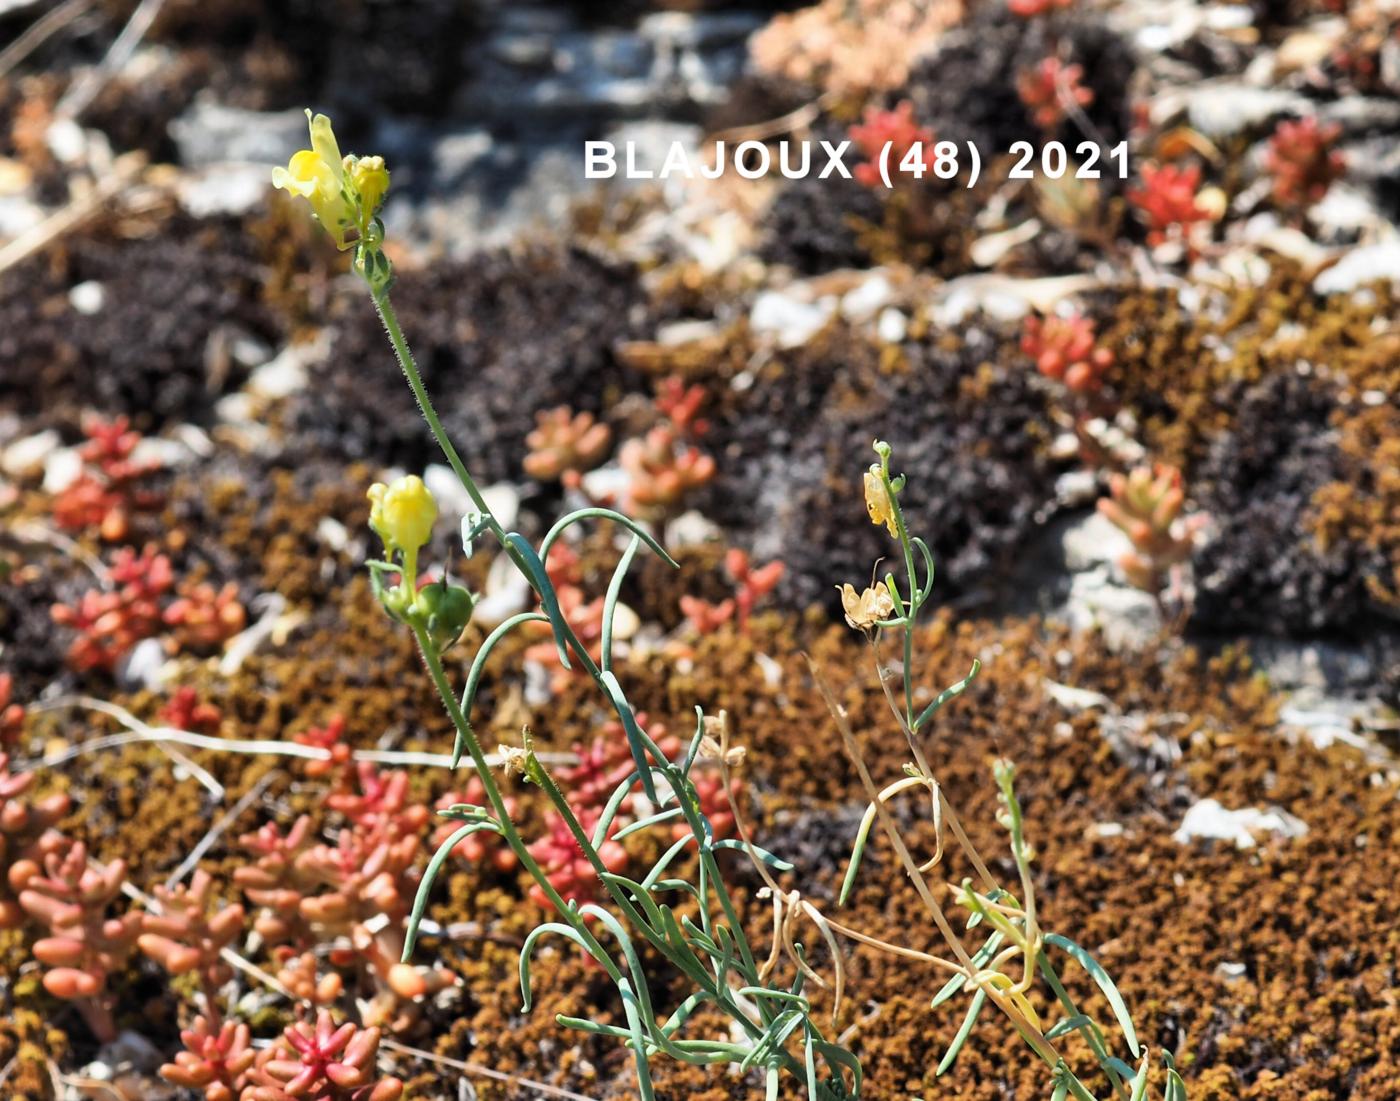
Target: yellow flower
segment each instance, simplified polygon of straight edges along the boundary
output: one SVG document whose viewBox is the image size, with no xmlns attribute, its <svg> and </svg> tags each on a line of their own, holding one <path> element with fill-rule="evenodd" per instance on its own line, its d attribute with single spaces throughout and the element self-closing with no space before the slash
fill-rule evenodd
<svg viewBox="0 0 1400 1101">
<path fill-rule="evenodd" d="M 350 177 L 359 200 L 361 215 L 366 222 L 375 215 L 389 187 L 390 178 L 382 157 L 370 156 L 351 160 L 350 169 Z"/>
<path fill-rule="evenodd" d="M 376 482 L 368 491 L 367 496 L 371 503 L 370 525 L 380 536 L 388 548 L 401 550 L 407 555 L 413 554 L 428 541 L 438 513 L 435 499 L 421 479 L 414 474 L 396 479 L 391 485 Z"/>
<path fill-rule="evenodd" d="M 872 629 L 878 621 L 888 619 L 895 609 L 892 596 L 884 585 L 868 588 L 858 594 L 852 585 L 848 583 L 839 587 L 846 621 L 854 629 L 865 631 Z"/>
<path fill-rule="evenodd" d="M 307 112 L 312 149 L 299 151 L 292 156 L 287 168 L 273 168 L 272 179 L 274 186 L 307 200 L 317 218 L 336 241 L 337 247 L 343 249 L 350 247 L 346 239 L 347 230 L 356 225 L 355 209 L 346 194 L 343 161 L 328 116 Z"/>
<path fill-rule="evenodd" d="M 899 534 L 894 504 L 885 486 L 880 465 L 873 463 L 864 476 L 864 488 L 866 504 L 872 523 L 885 526 L 891 535 L 897 538 Z"/>
</svg>

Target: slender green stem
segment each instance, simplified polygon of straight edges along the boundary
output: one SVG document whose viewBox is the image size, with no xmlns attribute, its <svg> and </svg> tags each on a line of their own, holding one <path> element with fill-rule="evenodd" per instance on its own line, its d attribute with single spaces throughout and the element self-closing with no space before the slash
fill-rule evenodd
<svg viewBox="0 0 1400 1101">
<path fill-rule="evenodd" d="M 480 491 L 445 431 L 423 383 L 418 367 L 401 329 L 386 288 L 372 292 L 373 300 L 403 373 L 416 399 L 431 432 L 455 473 L 497 538 L 504 544 L 506 533 L 487 505 Z"/>
<path fill-rule="evenodd" d="M 480 745 L 465 718 L 444 670 L 436 646 L 423 628 L 415 626 L 413 632 L 435 687 L 459 736 L 463 741 L 476 766 L 477 774 L 501 828 L 501 834 L 526 870 L 540 887 L 559 914 L 585 941 L 615 982 L 624 977 L 585 922 L 562 898 L 535 859 L 516 828 Z"/>
</svg>

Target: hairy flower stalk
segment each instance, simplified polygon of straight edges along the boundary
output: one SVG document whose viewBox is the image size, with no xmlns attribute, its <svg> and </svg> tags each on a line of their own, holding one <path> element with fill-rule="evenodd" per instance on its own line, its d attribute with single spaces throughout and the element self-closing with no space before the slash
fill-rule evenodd
<svg viewBox="0 0 1400 1101">
<path fill-rule="evenodd" d="M 584 508 L 561 519 L 536 548 L 498 521 L 442 427 L 389 299 L 393 267 L 382 251 L 383 228 L 375 213 L 389 179 L 378 158 L 341 157 L 328 119 L 316 115 L 311 122 L 312 150 L 300 152 L 274 182 L 306 200 L 341 248 L 355 248 L 354 269 L 366 282 L 397 359 L 429 428 L 475 508 L 462 525 L 466 542 L 490 534 L 530 584 L 542 609 L 513 616 L 487 636 L 474 658 L 460 702 L 440 656 L 456 635 L 434 627 L 434 585 L 415 590 L 418 551 L 427 541 L 437 507 L 419 481 L 405 481 L 371 490 L 372 523 L 384 542 L 386 559 L 369 563 L 375 593 L 389 614 L 409 627 L 457 734 L 453 764 L 466 754 L 475 766 L 486 806 L 452 806 L 444 816 L 463 822 L 441 845 L 426 873 L 413 908 L 404 956 L 407 960 L 438 869 L 462 840 L 481 830 L 501 836 L 559 917 L 532 932 L 521 955 L 521 980 L 526 1009 L 530 1003 L 529 961 L 538 938 L 549 933 L 570 940 L 600 966 L 619 990 L 627 1028 L 561 1016 L 561 1024 L 618 1039 L 634 1052 L 638 1089 L 644 1101 L 654 1098 L 647 1059 L 659 1052 L 695 1065 L 732 1063 L 763 1068 L 770 1096 L 776 1096 L 781 1073 L 806 1083 L 811 1101 L 834 1101 L 859 1095 L 861 1072 L 855 1056 L 822 1036 L 801 993 L 802 974 L 791 988 L 776 986 L 761 971 L 725 885 L 715 852 L 732 844 L 717 836 L 690 775 L 704 730 L 702 722 L 682 763 L 671 762 L 641 725 L 612 667 L 613 620 L 623 577 L 642 545 L 676 565 L 648 532 L 623 515 L 604 508 Z M 496 644 L 512 630 L 535 621 L 549 624 L 561 666 L 577 664 L 601 690 L 623 727 L 636 769 L 616 790 L 590 834 L 534 752 L 528 737 L 515 755 L 525 780 L 542 788 L 617 912 L 564 900 L 521 836 L 469 719 L 482 665 Z M 633 537 L 607 592 L 598 657 L 591 654 L 560 609 L 558 592 L 545 566 L 551 547 L 570 526 L 587 519 L 606 519 L 626 527 Z M 640 883 L 612 871 L 601 851 L 621 805 L 638 785 L 658 812 L 625 828 L 629 832 L 683 821 L 687 830 Z M 693 985 L 695 993 L 668 1013 L 656 1012 L 632 937 L 641 937 Z M 694 917 L 676 915 L 665 892 L 675 890 L 673 861 L 692 846 L 699 859 L 699 880 L 687 890 L 700 905 Z M 704 1003 L 719 1009 L 745 1038 L 691 1039 L 681 1036 L 691 1013 Z M 470 614 L 470 599 L 456 601 L 458 613 Z M 616 940 L 622 964 L 603 943 Z"/>
</svg>

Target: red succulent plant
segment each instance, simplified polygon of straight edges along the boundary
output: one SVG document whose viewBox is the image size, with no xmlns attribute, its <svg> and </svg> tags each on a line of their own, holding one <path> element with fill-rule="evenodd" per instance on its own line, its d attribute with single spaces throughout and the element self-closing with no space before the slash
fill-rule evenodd
<svg viewBox="0 0 1400 1101">
<path fill-rule="evenodd" d="M 159 462 L 134 460 L 133 453 L 142 440 L 140 433 L 130 430 L 128 418 L 121 416 L 110 422 L 95 417 L 85 420 L 83 430 L 88 439 L 78 452 L 85 466 L 78 478 L 56 496 L 52 506 L 55 523 L 64 530 L 77 531 L 96 528 L 105 541 L 118 542 L 126 538 L 133 512 L 154 510 L 162 504 L 163 497 L 140 486 L 140 481 L 161 468 Z"/>
<path fill-rule="evenodd" d="M 9 878 L 25 914 L 48 931 L 33 946 L 34 957 L 46 967 L 42 984 L 51 995 L 73 1002 L 100 1043 L 110 1042 L 117 1036 L 105 989 L 108 976 L 125 965 L 140 932 L 141 915 L 131 911 L 112 918 L 107 914 L 121 894 L 127 867 L 120 859 L 105 866 L 89 862 L 85 843 L 64 839 L 36 861 L 23 859 L 10 867 Z"/>
<path fill-rule="evenodd" d="M 1339 123 L 1320 124 L 1314 116 L 1302 120 L 1281 122 L 1270 139 L 1265 165 L 1273 177 L 1272 194 L 1278 205 L 1288 208 L 1296 208 L 1316 203 L 1323 198 L 1333 183 L 1345 175 L 1346 165 L 1344 155 L 1333 147 L 1341 132 Z"/>
<path fill-rule="evenodd" d="M 288 1027 L 274 1045 L 258 1054 L 248 1074 L 248 1084 L 240 1101 L 397 1101 L 405 1086 L 398 1078 L 380 1076 L 376 1065 L 380 1034 L 378 1027 L 362 1028 L 348 1022 L 337 1027 L 329 1012 L 320 1010 L 315 1022 L 301 1021 Z"/>
</svg>

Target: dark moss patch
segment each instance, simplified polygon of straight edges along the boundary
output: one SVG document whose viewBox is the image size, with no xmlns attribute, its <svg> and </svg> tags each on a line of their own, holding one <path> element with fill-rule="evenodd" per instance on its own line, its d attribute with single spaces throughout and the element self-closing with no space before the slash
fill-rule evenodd
<svg viewBox="0 0 1400 1101">
<path fill-rule="evenodd" d="M 895 466 L 908 474 L 912 487 L 905 506 L 914 530 L 925 533 L 939 562 L 942 598 L 988 597 L 1009 554 L 1026 542 L 1050 514 L 1056 470 L 1044 454 L 1050 426 L 1043 398 L 1026 370 L 1005 354 L 995 333 L 975 322 L 957 336 L 922 333 L 888 356 L 861 337 L 838 326 L 793 352 L 776 354 L 718 421 L 709 444 L 721 458 L 711 512 L 729 529 L 745 532 L 761 556 L 781 555 L 788 565 L 787 591 L 791 599 L 834 606 L 836 584 L 868 578 L 871 562 L 892 550 L 887 536 L 864 520 L 862 508 L 861 473 L 874 458 L 870 443 L 877 435 L 895 447 Z"/>
<path fill-rule="evenodd" d="M 0 405 L 44 423 L 76 424 L 83 410 L 96 409 L 106 416 L 127 413 L 136 427 L 148 430 L 166 423 L 206 420 L 215 400 L 242 382 L 242 372 L 228 352 L 228 342 L 247 335 L 273 346 L 281 335 L 280 324 L 257 293 L 263 272 L 258 251 L 236 220 L 197 220 L 178 213 L 155 224 L 108 225 L 84 236 L 71 238 L 0 277 Z M 79 312 L 70 300 L 71 289 L 90 280 L 103 286 L 104 302 L 96 313 Z"/>
<path fill-rule="evenodd" d="M 616 342 L 648 333 L 648 305 L 635 269 L 600 259 L 584 251 L 543 244 L 483 254 L 461 263 L 441 263 L 422 273 L 404 273 L 393 296 L 403 325 L 441 417 L 470 467 L 487 482 L 519 477 L 525 435 L 535 426 L 534 413 L 561 404 L 597 413 L 626 389 L 643 389 L 641 379 L 618 364 L 612 352 Z M 328 360 L 313 370 L 312 386 L 292 410 L 291 425 L 303 441 L 329 455 L 419 466 L 437 456 L 366 295 L 356 294 L 339 304 L 335 339 Z"/>
</svg>

